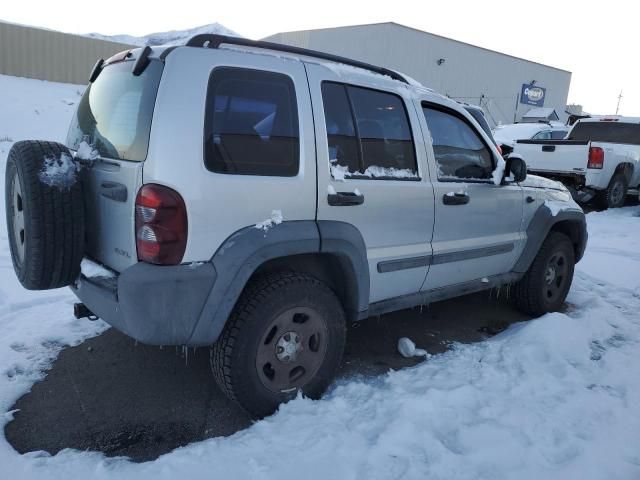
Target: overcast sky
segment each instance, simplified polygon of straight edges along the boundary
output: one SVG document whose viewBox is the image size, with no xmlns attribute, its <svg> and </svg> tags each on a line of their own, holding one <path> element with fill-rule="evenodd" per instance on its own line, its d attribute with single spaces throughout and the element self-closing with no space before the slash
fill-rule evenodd
<svg viewBox="0 0 640 480">
<path fill-rule="evenodd" d="M 500 0 L 469 1 L 457 0 L 442 0 L 434 2 L 426 0 L 371 0 L 364 2 L 344 0 L 262 0 L 258 2 L 233 0 L 219 1 L 184 0 L 160 2 L 109 0 L 103 2 L 71 0 L 40 1 L 24 0 L 3 0 L 0 15 L 2 20 L 76 33 L 130 34 L 141 35 L 154 32 L 187 28 L 218 22 L 246 37 L 258 39 L 277 32 L 378 22 L 392 21 L 487 48 L 573 71 L 569 102 L 582 104 L 590 113 L 615 113 L 618 94 L 623 93 L 620 114 L 640 116 L 640 64 L 638 57 L 640 30 L 640 7 L 635 0 L 582 1 L 568 0 L 538 0 L 529 2 Z"/>
</svg>

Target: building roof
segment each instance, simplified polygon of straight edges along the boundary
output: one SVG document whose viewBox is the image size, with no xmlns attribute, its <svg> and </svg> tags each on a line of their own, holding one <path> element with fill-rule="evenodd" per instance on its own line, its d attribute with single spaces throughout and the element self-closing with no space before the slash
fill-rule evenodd
<svg viewBox="0 0 640 480">
<path fill-rule="evenodd" d="M 371 26 L 382 26 L 386 25 L 414 31 L 422 34 L 440 38 L 462 45 L 501 55 L 537 65 L 571 74 L 571 71 L 530 60 L 472 44 L 429 32 L 424 31 L 419 29 L 400 24 L 396 22 L 378 22 L 375 23 L 352 25 L 304 30 L 283 32 L 276 33 L 264 38 L 267 39 L 279 34 L 283 34 L 307 32 L 322 31 L 347 29 L 373 27 Z"/>
</svg>

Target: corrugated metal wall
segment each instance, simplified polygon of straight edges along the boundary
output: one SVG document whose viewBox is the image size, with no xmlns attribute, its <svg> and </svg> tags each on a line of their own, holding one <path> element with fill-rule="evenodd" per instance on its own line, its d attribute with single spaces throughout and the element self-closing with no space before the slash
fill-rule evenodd
<svg viewBox="0 0 640 480">
<path fill-rule="evenodd" d="M 59 82 L 78 84 L 86 84 L 92 67 L 99 58 L 107 58 L 120 51 L 132 48 L 132 46 L 53 31 L 5 23 L 0 22 L 0 74 Z"/>
<path fill-rule="evenodd" d="M 570 72 L 514 57 L 392 23 L 377 24 L 275 34 L 266 40 L 338 54 L 401 71 L 439 92 L 461 101 L 483 106 L 488 115 L 490 125 L 496 122 L 509 123 L 513 122 L 516 103 L 522 85 L 536 79 L 536 85 L 546 89 L 545 107 L 553 107 L 562 118 L 565 109 L 571 77 Z M 532 107 L 524 105 L 518 105 L 518 119 Z M 445 59 L 439 66 L 438 59 Z"/>
</svg>

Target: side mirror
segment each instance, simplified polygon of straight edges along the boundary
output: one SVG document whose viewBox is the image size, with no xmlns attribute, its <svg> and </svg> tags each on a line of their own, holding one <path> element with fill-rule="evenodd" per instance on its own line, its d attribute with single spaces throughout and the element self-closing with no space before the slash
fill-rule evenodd
<svg viewBox="0 0 640 480">
<path fill-rule="evenodd" d="M 515 182 L 519 183 L 525 180 L 527 175 L 527 167 L 525 162 L 521 156 L 517 154 L 510 154 L 506 159 L 506 163 L 504 175 L 505 180 L 511 176 Z"/>
</svg>

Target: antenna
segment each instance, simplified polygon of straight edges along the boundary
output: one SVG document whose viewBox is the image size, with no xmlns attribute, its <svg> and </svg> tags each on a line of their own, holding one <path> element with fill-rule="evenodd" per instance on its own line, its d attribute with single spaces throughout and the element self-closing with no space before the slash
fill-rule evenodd
<svg viewBox="0 0 640 480">
<path fill-rule="evenodd" d="M 618 97 L 617 107 L 616 108 L 616 113 L 614 114 L 618 115 L 621 99 L 623 98 L 622 91 L 621 91 Z"/>
</svg>

